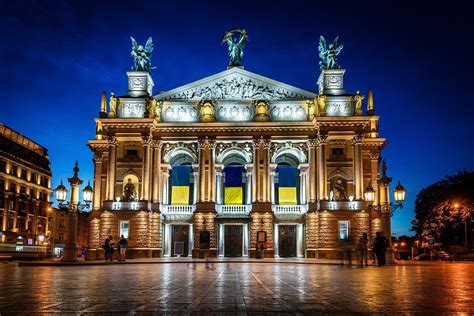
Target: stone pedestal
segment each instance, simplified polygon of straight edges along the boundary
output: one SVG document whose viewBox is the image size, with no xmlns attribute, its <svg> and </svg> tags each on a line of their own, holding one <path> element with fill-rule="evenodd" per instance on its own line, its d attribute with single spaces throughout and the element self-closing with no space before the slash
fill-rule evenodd
<svg viewBox="0 0 474 316">
<path fill-rule="evenodd" d="M 319 89 L 319 94 L 330 95 L 343 95 L 345 92 L 343 82 L 343 77 L 346 69 L 328 69 L 326 70 L 322 70 L 319 77 L 317 82 Z"/>
<path fill-rule="evenodd" d="M 149 72 L 141 71 L 127 71 L 128 81 L 128 90 L 126 95 L 130 97 L 147 97 L 152 95 L 152 90 L 154 86 L 154 83 L 151 77 Z"/>
</svg>

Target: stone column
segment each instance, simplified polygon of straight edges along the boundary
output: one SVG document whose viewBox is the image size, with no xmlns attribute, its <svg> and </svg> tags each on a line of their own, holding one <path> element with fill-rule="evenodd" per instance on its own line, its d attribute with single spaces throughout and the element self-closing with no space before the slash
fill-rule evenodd
<svg viewBox="0 0 474 316">
<path fill-rule="evenodd" d="M 94 157 L 94 187 L 93 206 L 93 210 L 99 210 L 101 206 L 102 177 L 102 173 L 103 153 L 101 152 L 95 152 Z"/>
<path fill-rule="evenodd" d="M 9 215 L 8 203 L 9 203 L 8 195 L 9 194 L 5 193 L 4 198 L 4 203 L 3 208 L 4 208 L 3 212 L 2 225 L 2 231 L 4 231 L 4 233 L 7 229 L 7 227 Z"/>
<path fill-rule="evenodd" d="M 253 144 L 254 148 L 254 173 L 255 195 L 255 202 L 266 203 L 271 203 L 270 198 L 270 150 L 271 142 L 269 139 L 265 139 L 262 137 L 259 139 L 255 139 Z"/>
<path fill-rule="evenodd" d="M 252 186 L 253 176 L 252 178 L 253 170 L 253 166 L 252 164 L 248 164 L 245 166 L 247 171 L 246 174 L 247 179 L 246 186 L 246 202 L 244 202 L 248 205 L 252 204 L 252 195 L 253 193 Z"/>
<path fill-rule="evenodd" d="M 199 164 L 194 164 L 192 165 L 193 175 L 194 184 L 193 189 L 193 204 L 196 204 L 199 198 Z"/>
<path fill-rule="evenodd" d="M 353 167 L 354 173 L 354 184 L 355 200 L 361 200 L 364 198 L 363 193 L 364 190 L 363 185 L 363 173 L 362 168 L 363 170 L 362 153 L 362 148 L 363 134 L 356 134 L 353 139 L 352 143 L 354 147 L 354 163 Z"/>
<path fill-rule="evenodd" d="M 142 136 L 143 146 L 143 151 L 142 174 L 142 181 L 140 201 L 141 200 L 147 201 L 150 200 L 150 173 L 152 157 L 151 156 L 151 148 L 153 141 L 151 134 Z"/>
<path fill-rule="evenodd" d="M 153 153 L 154 151 L 152 178 L 153 185 L 152 194 L 152 202 L 154 203 L 158 203 L 162 200 L 160 199 L 161 181 L 161 151 L 162 145 L 161 141 L 157 140 L 155 140 L 153 144 Z"/>
<path fill-rule="evenodd" d="M 162 204 L 167 205 L 169 204 L 169 176 L 170 176 L 169 172 L 170 166 L 168 165 L 162 165 L 161 169 L 162 179 Z"/>
<path fill-rule="evenodd" d="M 327 134 L 323 134 L 321 133 L 318 137 L 317 141 L 318 143 L 318 151 L 317 149 L 318 157 L 318 189 L 319 187 L 318 194 L 318 200 L 328 200 L 327 187 L 327 171 L 326 154 L 326 150 Z"/>
<path fill-rule="evenodd" d="M 304 206 L 307 202 L 307 178 L 308 168 L 308 164 L 301 164 L 299 165 L 300 175 L 300 204 Z"/>
<path fill-rule="evenodd" d="M 377 181 L 379 174 L 379 170 L 380 152 L 377 150 L 375 150 L 370 153 L 371 171 L 371 184 L 375 192 L 375 194 L 374 205 L 378 205 L 379 201 L 379 190 Z M 365 190 L 365 188 L 362 189 Z"/>
<path fill-rule="evenodd" d="M 276 202 L 275 185 L 275 180 L 277 164 L 270 164 L 270 201 L 272 204 L 273 206 Z"/>
<path fill-rule="evenodd" d="M 308 192 L 309 194 L 308 198 L 309 210 L 316 210 L 317 206 L 317 178 L 316 157 L 317 157 L 316 153 L 318 144 L 316 139 L 309 139 L 307 144 L 308 146 L 308 168 L 309 188 Z"/>
<path fill-rule="evenodd" d="M 115 196 L 116 171 L 116 154 L 118 142 L 116 136 L 109 136 L 108 139 L 109 146 L 108 151 L 108 159 L 107 182 L 107 200 L 111 201 L 114 200 Z"/>
<path fill-rule="evenodd" d="M 223 193 L 223 187 L 222 170 L 223 166 L 221 165 L 217 165 L 215 166 L 216 182 L 216 204 L 220 205 L 224 204 Z"/>
<path fill-rule="evenodd" d="M 215 174 L 214 161 L 215 141 L 207 138 L 198 140 L 199 158 L 199 174 L 200 176 L 199 181 L 200 191 L 198 202 L 207 203 L 211 203 L 215 202 Z"/>
</svg>

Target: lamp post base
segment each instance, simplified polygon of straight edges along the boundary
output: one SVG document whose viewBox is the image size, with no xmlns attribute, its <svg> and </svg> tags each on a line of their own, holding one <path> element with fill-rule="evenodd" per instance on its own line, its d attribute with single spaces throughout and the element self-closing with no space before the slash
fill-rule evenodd
<svg viewBox="0 0 474 316">
<path fill-rule="evenodd" d="M 77 254 L 77 247 L 73 246 L 74 247 L 66 246 L 64 249 L 63 256 L 61 260 L 61 262 L 74 262 L 78 261 Z"/>
</svg>

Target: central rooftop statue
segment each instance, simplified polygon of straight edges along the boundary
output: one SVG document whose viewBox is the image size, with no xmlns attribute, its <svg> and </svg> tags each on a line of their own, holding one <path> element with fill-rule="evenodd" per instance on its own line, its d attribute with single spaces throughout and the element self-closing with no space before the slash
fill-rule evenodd
<svg viewBox="0 0 474 316">
<path fill-rule="evenodd" d="M 222 43 L 227 42 L 228 46 L 229 55 L 230 59 L 229 66 L 242 66 L 241 62 L 243 57 L 243 49 L 248 41 L 248 35 L 245 29 L 233 29 L 226 32 L 222 39 Z M 238 39 L 232 36 L 237 33 L 240 34 Z"/>
</svg>

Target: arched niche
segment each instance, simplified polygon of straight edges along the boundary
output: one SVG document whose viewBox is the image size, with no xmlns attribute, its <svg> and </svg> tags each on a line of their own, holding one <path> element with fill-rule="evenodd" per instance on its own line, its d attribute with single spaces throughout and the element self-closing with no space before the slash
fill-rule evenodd
<svg viewBox="0 0 474 316">
<path fill-rule="evenodd" d="M 139 195 L 140 189 L 139 191 L 140 184 L 140 180 L 138 176 L 134 173 L 128 173 L 123 176 L 122 187 L 122 192 L 121 196 L 122 200 L 127 201 L 129 201 L 128 200 L 125 195 L 126 195 L 126 191 L 125 189 L 127 185 L 130 187 L 134 188 L 135 192 L 135 199 L 133 200 L 139 200 Z"/>
</svg>

